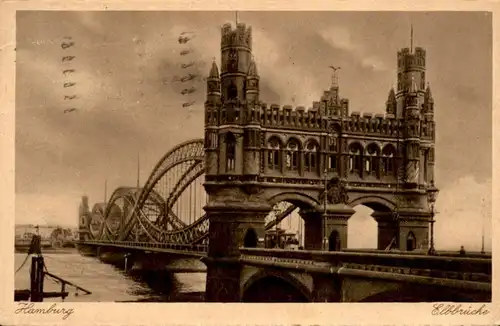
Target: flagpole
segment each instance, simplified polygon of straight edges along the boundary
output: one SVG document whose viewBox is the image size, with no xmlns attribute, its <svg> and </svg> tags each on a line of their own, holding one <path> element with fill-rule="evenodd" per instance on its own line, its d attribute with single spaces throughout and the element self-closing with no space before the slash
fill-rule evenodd
<svg viewBox="0 0 500 326">
<path fill-rule="evenodd" d="M 104 191 L 104 203 L 106 206 L 107 198 L 107 179 L 105 180 Z"/>
<path fill-rule="evenodd" d="M 137 154 L 137 188 L 141 187 L 140 186 L 140 160 L 139 151 Z"/>
</svg>

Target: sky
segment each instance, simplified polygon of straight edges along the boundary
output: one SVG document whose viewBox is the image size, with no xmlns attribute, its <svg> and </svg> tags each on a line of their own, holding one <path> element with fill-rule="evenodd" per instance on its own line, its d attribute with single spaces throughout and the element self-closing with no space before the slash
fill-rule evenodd
<svg viewBox="0 0 500 326">
<path fill-rule="evenodd" d="M 181 95 L 182 86 L 173 81 L 174 76 L 182 76 L 181 63 L 186 62 L 179 52 L 187 47 L 176 42 L 180 32 L 193 32 L 195 36 L 188 46 L 193 50 L 188 59 L 197 63 L 189 70 L 207 76 L 213 57 L 220 62 L 220 27 L 227 22 L 235 22 L 234 12 L 79 12 L 21 11 L 17 13 L 16 104 L 16 223 L 76 225 L 78 205 L 83 194 L 89 195 L 91 203 L 104 201 L 104 180 L 107 180 L 107 196 L 118 186 L 135 185 L 138 152 L 140 156 L 140 181 L 144 183 L 158 160 L 172 147 L 186 140 L 203 137 L 203 103 L 205 99 L 205 86 L 202 80 L 192 82 L 198 91 L 188 95 Z M 339 80 L 341 96 L 350 100 L 350 111 L 384 113 L 388 90 L 396 84 L 396 57 L 398 49 L 410 46 L 410 25 L 414 30 L 414 44 L 427 50 L 426 78 L 430 83 L 435 102 L 436 137 L 436 183 L 440 191 L 437 203 L 436 247 L 446 249 L 464 245 L 468 248 L 480 249 L 481 231 L 484 221 L 488 248 L 491 244 L 491 201 L 492 31 L 490 14 L 476 12 L 239 12 L 239 20 L 253 27 L 253 52 L 260 77 L 261 99 L 268 103 L 311 106 L 330 85 L 329 65 L 341 65 Z M 366 208 L 355 208 L 359 211 L 350 220 L 349 243 L 356 248 L 376 244 L 376 225 Z M 70 36 L 75 46 L 62 50 L 61 41 Z M 74 60 L 62 62 L 62 56 L 75 55 Z M 183 109 L 182 102 L 195 101 L 194 105 Z M 64 114 L 64 109 L 77 108 L 75 112 Z M 65 79 L 62 71 L 74 69 Z M 75 99 L 65 100 L 64 95 L 76 95 Z M 76 83 L 70 87 L 62 87 L 65 82 Z"/>
</svg>

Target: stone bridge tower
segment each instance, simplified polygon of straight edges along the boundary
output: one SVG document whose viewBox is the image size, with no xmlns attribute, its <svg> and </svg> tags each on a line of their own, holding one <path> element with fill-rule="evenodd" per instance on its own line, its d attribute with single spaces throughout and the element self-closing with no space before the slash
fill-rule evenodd
<svg viewBox="0 0 500 326">
<path fill-rule="evenodd" d="M 374 210 L 373 216 L 378 225 L 378 249 L 423 250 L 428 246 L 428 229 L 430 214 L 427 202 L 427 191 L 434 183 L 434 154 L 435 124 L 433 118 L 434 105 L 429 85 L 425 86 L 425 51 L 421 48 L 401 50 L 398 54 L 398 90 L 390 90 L 386 106 L 386 114 L 349 112 L 349 100 L 340 97 L 340 86 L 335 82 L 311 108 L 271 105 L 260 102 L 258 69 L 252 55 L 252 32 L 250 27 L 240 23 L 234 28 L 228 23 L 221 28 L 221 55 L 220 70 L 214 60 L 207 79 L 207 98 L 205 104 L 205 186 L 208 196 L 208 203 L 205 209 L 210 221 L 207 266 L 207 301 L 240 301 L 240 278 L 239 247 L 260 247 L 265 234 L 265 218 L 277 202 L 286 201 L 300 209 L 299 213 L 305 223 L 305 250 L 341 250 L 347 247 L 347 221 L 354 212 L 353 207 L 362 204 Z"/>
</svg>

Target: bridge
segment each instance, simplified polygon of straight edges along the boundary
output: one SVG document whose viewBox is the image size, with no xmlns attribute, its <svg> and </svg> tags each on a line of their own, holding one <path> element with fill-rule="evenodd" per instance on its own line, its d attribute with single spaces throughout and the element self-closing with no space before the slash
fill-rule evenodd
<svg viewBox="0 0 500 326">
<path fill-rule="evenodd" d="M 340 97 L 338 79 L 334 76 L 332 85 L 311 108 L 270 105 L 260 101 L 259 75 L 252 54 L 252 28 L 240 23 L 234 30 L 229 23 L 221 28 L 221 70 L 214 61 L 207 79 L 207 98 L 205 104 L 205 138 L 185 142 L 168 151 L 157 164 L 143 187 L 121 187 L 115 190 L 106 203 L 96 203 L 91 210 L 86 196 L 80 206 L 80 248 L 91 253 L 113 252 L 115 258 L 157 268 L 179 259 L 199 259 L 205 264 L 207 273 L 206 301 L 218 302 L 259 301 L 331 302 L 392 301 L 491 301 L 491 256 L 442 253 L 434 251 L 433 238 L 434 208 L 437 191 L 434 178 L 436 125 L 434 119 L 434 101 L 425 77 L 426 54 L 424 48 L 404 49 L 398 52 L 398 86 L 389 92 L 385 115 L 349 113 L 349 100 Z M 347 221 L 354 212 L 353 207 L 361 204 L 371 208 L 378 227 L 378 247 L 372 251 L 347 250 Z M 266 248 L 266 233 L 295 211 L 304 221 L 304 243 L 300 250 Z"/>
</svg>

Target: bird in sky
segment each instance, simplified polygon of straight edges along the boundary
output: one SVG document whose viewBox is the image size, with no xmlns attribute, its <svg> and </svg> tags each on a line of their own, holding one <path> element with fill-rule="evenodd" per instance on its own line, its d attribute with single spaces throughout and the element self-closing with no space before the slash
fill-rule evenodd
<svg viewBox="0 0 500 326">
<path fill-rule="evenodd" d="M 66 83 L 64 83 L 63 87 L 65 88 L 74 86 L 75 84 L 76 86 L 76 83 L 68 82 Z"/>
<path fill-rule="evenodd" d="M 77 111 L 76 110 L 76 108 L 72 108 L 70 109 L 65 109 L 63 113 L 68 113 Z"/>
<path fill-rule="evenodd" d="M 76 97 L 76 95 L 70 95 L 72 96 L 65 95 L 64 98 L 64 100 L 69 100 L 77 98 Z"/>
<path fill-rule="evenodd" d="M 334 69 L 332 70 L 336 71 L 340 69 L 342 68 L 340 66 L 334 67 L 336 66 L 329 66 L 329 68 Z"/>
<path fill-rule="evenodd" d="M 192 51 L 188 49 L 189 50 L 182 50 L 180 53 L 181 56 L 187 55 L 188 54 L 192 52 Z"/>
</svg>

